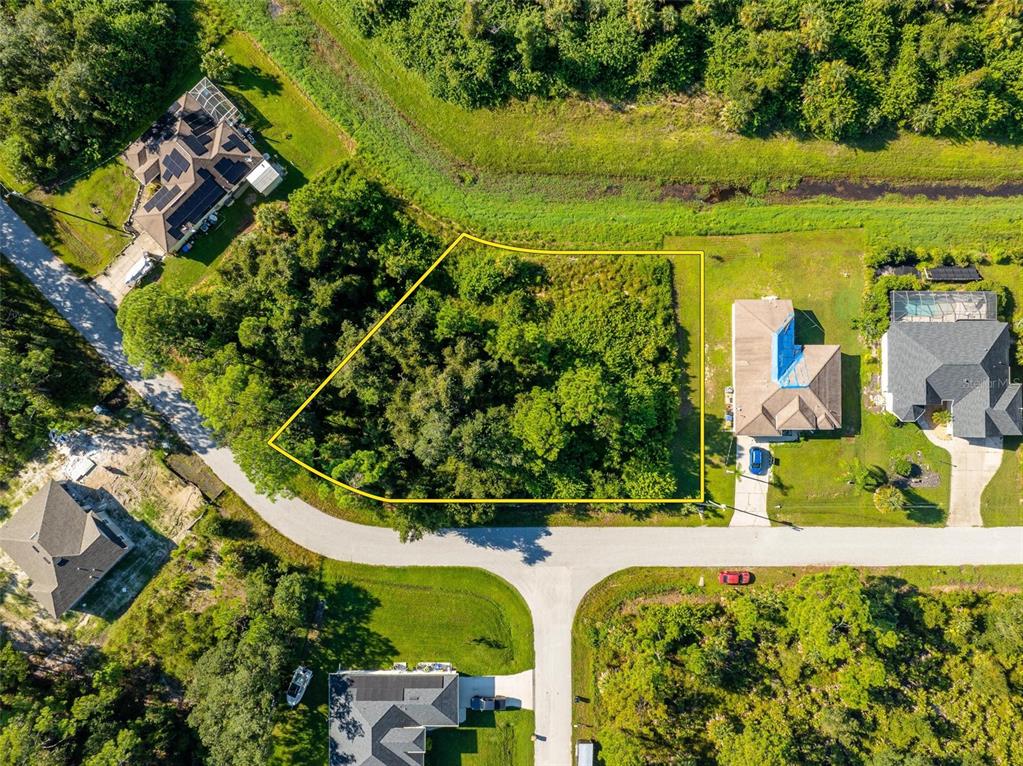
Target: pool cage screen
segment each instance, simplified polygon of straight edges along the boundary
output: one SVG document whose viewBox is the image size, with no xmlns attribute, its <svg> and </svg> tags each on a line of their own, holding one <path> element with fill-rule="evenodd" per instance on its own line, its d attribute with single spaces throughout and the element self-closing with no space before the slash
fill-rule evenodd
<svg viewBox="0 0 1023 766">
<path fill-rule="evenodd" d="M 996 319 L 996 297 L 994 293 L 983 291 L 892 291 L 891 296 L 891 321 L 948 322 L 971 319 L 980 320 Z"/>
<path fill-rule="evenodd" d="M 206 112 L 213 117 L 215 122 L 225 121 L 231 124 L 235 124 L 239 117 L 239 111 L 223 93 L 209 79 L 204 77 L 201 81 L 194 86 L 189 92 Z"/>
</svg>

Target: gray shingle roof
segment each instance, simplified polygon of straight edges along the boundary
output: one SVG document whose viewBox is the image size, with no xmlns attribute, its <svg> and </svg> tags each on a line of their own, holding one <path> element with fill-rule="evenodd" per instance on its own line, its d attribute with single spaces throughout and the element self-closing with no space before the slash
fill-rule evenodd
<svg viewBox="0 0 1023 766">
<path fill-rule="evenodd" d="M 130 543 L 122 539 L 106 524 L 90 512 L 85 512 L 57 482 L 50 481 L 27 501 L 0 529 L 0 545 L 32 580 L 29 592 L 56 618 L 73 605 L 115 565 L 130 550 Z"/>
<path fill-rule="evenodd" d="M 892 323 L 887 334 L 887 377 L 884 388 L 891 396 L 891 410 L 903 421 L 915 420 L 926 406 L 940 405 L 942 401 L 952 401 L 953 432 L 964 439 L 999 435 L 1019 435 L 1021 431 L 1019 384 L 1011 384 L 1009 377 L 1009 353 L 1011 343 L 1007 324 L 993 320 L 960 320 L 956 321 L 897 321 Z"/>
<path fill-rule="evenodd" d="M 329 751 L 330 764 L 344 764 L 352 766 L 424 766 L 427 728 L 459 725 L 458 673 L 432 673 L 400 671 L 345 671 L 329 675 L 330 736 Z"/>
</svg>

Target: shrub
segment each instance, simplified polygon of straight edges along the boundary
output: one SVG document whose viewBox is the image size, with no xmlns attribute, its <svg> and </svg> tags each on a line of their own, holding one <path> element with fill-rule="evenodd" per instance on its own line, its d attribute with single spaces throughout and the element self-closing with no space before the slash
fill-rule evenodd
<svg viewBox="0 0 1023 766">
<path fill-rule="evenodd" d="M 935 426 L 946 426 L 951 423 L 952 417 L 951 411 L 946 409 L 943 409 L 933 412 L 930 419 Z"/>
<path fill-rule="evenodd" d="M 204 74 L 210 79 L 214 81 L 227 81 L 231 79 L 235 69 L 234 63 L 221 48 L 211 48 L 202 56 L 201 63 L 201 68 Z"/>
<path fill-rule="evenodd" d="M 886 513 L 903 510 L 907 503 L 905 495 L 897 488 L 889 484 L 885 484 L 877 488 L 873 494 L 873 501 L 876 509 L 881 513 Z"/>
<path fill-rule="evenodd" d="M 880 245 L 870 248 L 864 257 L 864 262 L 867 267 L 875 270 L 887 266 L 892 266 L 908 264 L 914 264 L 918 262 L 918 254 L 912 248 L 895 245 Z"/>
<path fill-rule="evenodd" d="M 887 275 L 879 278 L 867 287 L 862 298 L 860 316 L 854 320 L 854 326 L 861 332 L 868 343 L 876 343 L 887 330 L 890 323 L 890 309 L 889 292 L 896 290 L 920 290 L 920 282 L 916 277 Z"/>
<path fill-rule="evenodd" d="M 814 75 L 806 84 L 803 90 L 802 115 L 804 127 L 816 136 L 834 141 L 842 140 L 858 136 L 864 131 L 863 115 L 866 100 L 860 84 L 861 74 L 843 60 L 822 63 Z"/>
<path fill-rule="evenodd" d="M 885 411 L 883 414 L 883 420 L 886 426 L 890 428 L 898 428 L 902 426 L 903 422 L 891 412 Z"/>
<path fill-rule="evenodd" d="M 892 469 L 898 476 L 909 477 L 912 471 L 913 464 L 911 462 L 906 456 L 898 453 L 893 453 L 891 457 L 891 465 Z"/>
<path fill-rule="evenodd" d="M 843 465 L 843 472 L 839 478 L 846 483 L 851 484 L 864 491 L 870 491 L 886 483 L 888 478 L 884 470 L 877 466 L 866 466 L 858 457 L 853 460 Z"/>
</svg>

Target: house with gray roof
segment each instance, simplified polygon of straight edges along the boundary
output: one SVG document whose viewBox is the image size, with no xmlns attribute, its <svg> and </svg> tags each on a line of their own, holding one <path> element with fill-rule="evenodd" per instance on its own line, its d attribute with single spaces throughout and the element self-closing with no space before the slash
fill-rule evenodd
<svg viewBox="0 0 1023 766">
<path fill-rule="evenodd" d="M 51 480 L 28 500 L 0 529 L 0 546 L 31 579 L 29 592 L 53 617 L 58 617 L 80 600 L 131 549 L 131 544 L 109 520 L 81 508 L 60 484 Z"/>
<path fill-rule="evenodd" d="M 337 766 L 425 766 L 427 731 L 440 727 L 458 727 L 460 713 L 458 676 L 457 672 L 387 671 L 350 671 L 333 672 L 329 677 L 329 765 Z"/>
<path fill-rule="evenodd" d="M 1023 386 L 1010 380 L 1010 354 L 1012 342 L 1007 323 L 996 320 L 996 295 L 983 291 L 898 291 L 891 294 L 892 320 L 888 331 L 882 338 L 882 389 L 887 409 L 904 422 L 918 421 L 927 409 L 946 405 L 951 413 L 951 431 L 956 436 L 967 439 L 1023 435 Z"/>
</svg>

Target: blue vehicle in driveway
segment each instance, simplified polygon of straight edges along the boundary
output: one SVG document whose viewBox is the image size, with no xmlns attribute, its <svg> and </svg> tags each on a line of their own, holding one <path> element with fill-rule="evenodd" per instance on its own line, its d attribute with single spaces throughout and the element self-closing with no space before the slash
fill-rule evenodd
<svg viewBox="0 0 1023 766">
<path fill-rule="evenodd" d="M 754 446 L 749 450 L 749 469 L 751 473 L 758 476 L 762 476 L 767 474 L 770 463 L 770 459 L 768 451 L 760 447 Z"/>
</svg>

